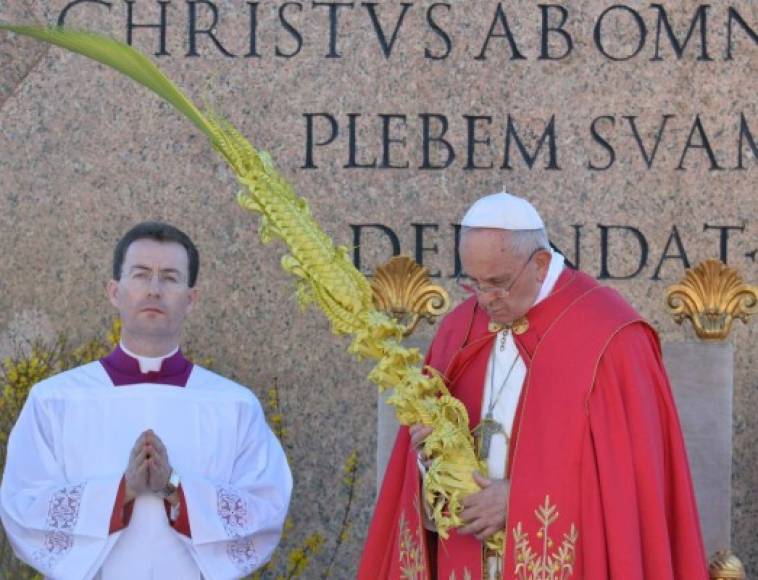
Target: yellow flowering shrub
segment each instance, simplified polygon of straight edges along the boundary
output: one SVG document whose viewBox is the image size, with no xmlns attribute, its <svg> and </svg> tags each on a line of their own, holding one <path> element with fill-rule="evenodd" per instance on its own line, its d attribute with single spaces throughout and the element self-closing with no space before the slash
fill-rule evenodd
<svg viewBox="0 0 758 580">
<path fill-rule="evenodd" d="M 343 467 L 342 485 L 345 499 L 342 508 L 342 519 L 339 528 L 334 536 L 328 539 L 321 531 L 308 532 L 305 539 L 293 545 L 292 532 L 296 524 L 292 517 L 287 518 L 279 547 L 267 564 L 249 576 L 244 580 L 289 580 L 297 578 L 327 578 L 331 576 L 337 554 L 342 545 L 348 540 L 359 455 L 354 450 L 348 457 Z M 286 452 L 289 446 L 287 439 L 288 432 L 285 426 L 285 419 L 281 408 L 278 387 L 275 385 L 268 390 L 266 406 L 267 418 L 272 430 L 281 442 Z M 322 552 L 326 544 L 332 549 L 320 573 L 313 568 L 313 557 Z"/>
<path fill-rule="evenodd" d="M 51 345 L 39 340 L 33 342 L 25 352 L 5 359 L 0 364 L 0 468 L 4 469 L 8 437 L 27 398 L 30 390 L 35 384 L 50 376 L 82 364 L 101 358 L 109 353 L 118 342 L 120 334 L 120 321 L 115 321 L 104 339 L 94 339 L 77 347 L 71 347 L 65 337 L 61 334 Z M 3 534 L 0 543 L 0 572 L 3 578 L 10 578 L 22 580 L 42 580 L 43 576 L 16 560 L 9 544 Z"/>
</svg>

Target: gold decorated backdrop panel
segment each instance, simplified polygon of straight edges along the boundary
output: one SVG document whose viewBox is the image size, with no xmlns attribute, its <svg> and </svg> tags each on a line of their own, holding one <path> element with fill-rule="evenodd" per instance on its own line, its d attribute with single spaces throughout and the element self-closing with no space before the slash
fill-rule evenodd
<svg viewBox="0 0 758 580">
<path fill-rule="evenodd" d="M 758 131 L 755 79 L 758 72 L 758 4 L 747 0 L 707 4 L 689 1 L 645 4 L 589 0 L 571 3 L 386 1 L 377 2 L 112 0 L 106 1 L 0 0 L 1 22 L 65 23 L 131 40 L 188 92 L 226 114 L 259 148 L 267 149 L 332 237 L 348 246 L 364 271 L 370 272 L 397 250 L 421 259 L 457 300 L 456 222 L 474 198 L 502 188 L 528 196 L 542 212 L 554 243 L 583 270 L 617 287 L 656 325 L 665 340 L 681 340 L 692 333 L 673 324 L 664 309 L 664 290 L 682 277 L 684 267 L 708 258 L 726 258 L 749 282 L 756 283 Z M 83 58 L 3 34 L 0 40 L 0 355 L 11 351 L 13 342 L 36 332 L 49 337 L 61 329 L 83 339 L 108 326 L 112 313 L 103 293 L 117 236 L 138 220 L 164 218 L 189 231 L 200 247 L 202 300 L 187 328 L 194 349 L 212 357 L 218 369 L 250 385 L 261 394 L 276 380 L 289 426 L 297 485 L 293 509 L 307 530 L 339 528 L 332 507 L 340 501 L 335 469 L 353 448 L 361 452 L 356 500 L 358 510 L 351 537 L 339 556 L 339 577 L 352 578 L 374 495 L 375 393 L 364 379 L 369 367 L 354 363 L 319 313 L 297 311 L 293 283 L 280 269 L 278 248 L 259 245 L 254 219 L 235 204 L 235 179 L 194 128 L 136 84 Z M 758 454 L 756 326 L 736 324 L 732 332 L 736 353 L 735 384 L 734 544 L 749 571 L 758 572 L 758 475 L 752 459 Z"/>
</svg>

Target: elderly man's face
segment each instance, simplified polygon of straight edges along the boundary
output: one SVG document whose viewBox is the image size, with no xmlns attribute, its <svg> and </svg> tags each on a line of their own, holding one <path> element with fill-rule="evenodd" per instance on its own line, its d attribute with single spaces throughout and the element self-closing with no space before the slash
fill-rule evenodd
<svg viewBox="0 0 758 580">
<path fill-rule="evenodd" d="M 472 285 L 478 289 L 476 294 L 479 305 L 487 312 L 493 321 L 503 324 L 509 324 L 521 317 L 532 307 L 547 273 L 551 254 L 545 250 L 538 251 L 531 255 L 520 255 L 513 252 L 510 246 L 510 233 L 502 230 L 488 229 L 474 229 L 466 232 L 461 241 L 460 252 L 463 269 L 472 281 Z"/>
<path fill-rule="evenodd" d="M 109 299 L 119 311 L 124 335 L 136 341 L 143 339 L 164 342 L 177 342 L 181 331 L 182 323 L 194 304 L 197 290 L 188 286 L 188 253 L 181 244 L 173 242 L 162 242 L 150 239 L 139 239 L 130 244 L 126 252 L 122 266 L 120 280 L 111 280 L 108 287 Z"/>
</svg>

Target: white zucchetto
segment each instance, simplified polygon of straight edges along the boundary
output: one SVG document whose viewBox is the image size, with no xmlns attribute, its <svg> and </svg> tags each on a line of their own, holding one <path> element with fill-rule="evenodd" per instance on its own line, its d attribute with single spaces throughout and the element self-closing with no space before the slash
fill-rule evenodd
<svg viewBox="0 0 758 580">
<path fill-rule="evenodd" d="M 545 228 L 544 222 L 535 208 L 527 200 L 505 192 L 488 195 L 479 199 L 468 209 L 461 222 L 461 226 L 475 228 L 488 228 L 506 230 L 536 230 Z"/>
</svg>

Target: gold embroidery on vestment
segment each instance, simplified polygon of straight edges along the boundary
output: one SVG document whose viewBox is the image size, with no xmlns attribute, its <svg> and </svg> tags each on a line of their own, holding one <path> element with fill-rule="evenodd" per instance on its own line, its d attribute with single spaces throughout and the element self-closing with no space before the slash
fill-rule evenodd
<svg viewBox="0 0 758 580">
<path fill-rule="evenodd" d="M 488 331 L 495 333 L 499 332 L 504 329 L 511 330 L 516 335 L 520 335 L 526 332 L 529 327 L 529 322 L 526 317 L 522 317 L 509 324 L 503 324 L 492 321 L 488 322 Z"/>
<path fill-rule="evenodd" d="M 564 580 L 573 576 L 573 570 L 578 532 L 576 526 L 572 523 L 568 532 L 563 534 L 563 541 L 556 551 L 551 551 L 554 543 L 549 534 L 549 528 L 559 517 L 556 505 L 551 505 L 547 495 L 544 504 L 535 510 L 535 517 L 542 524 L 535 537 L 541 541 L 540 552 L 535 552 L 521 521 L 513 530 L 515 545 L 515 573 L 518 580 Z"/>
<path fill-rule="evenodd" d="M 469 569 L 464 567 L 463 573 L 462 580 L 472 580 L 472 576 L 470 571 L 469 570 Z M 455 571 L 452 571 L 449 576 L 449 580 L 458 580 L 457 576 Z"/>
<path fill-rule="evenodd" d="M 418 533 L 414 534 L 409 527 L 404 510 L 400 518 L 400 546 L 399 553 L 401 574 L 404 580 L 423 580 L 425 577 L 425 566 L 423 553 L 420 543 L 420 539 Z"/>
</svg>

